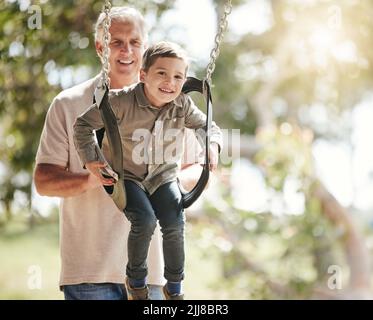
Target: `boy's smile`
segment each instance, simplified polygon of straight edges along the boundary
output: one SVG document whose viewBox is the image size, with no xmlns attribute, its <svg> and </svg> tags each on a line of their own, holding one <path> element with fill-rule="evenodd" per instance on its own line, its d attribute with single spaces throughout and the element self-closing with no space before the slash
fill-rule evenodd
<svg viewBox="0 0 373 320">
<path fill-rule="evenodd" d="M 144 84 L 144 89 L 146 97 L 153 106 L 160 108 L 173 100 L 180 95 L 185 79 L 185 75 L 187 67 L 187 63 L 183 60 L 179 58 L 169 57 L 160 57 L 155 60 L 154 65 L 151 65 L 147 71 L 141 69 L 140 75 L 140 79 Z"/>
</svg>

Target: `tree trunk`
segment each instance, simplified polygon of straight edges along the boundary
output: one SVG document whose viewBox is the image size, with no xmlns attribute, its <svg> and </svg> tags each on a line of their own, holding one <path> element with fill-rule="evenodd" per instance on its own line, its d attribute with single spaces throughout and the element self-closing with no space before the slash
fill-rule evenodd
<svg viewBox="0 0 373 320">
<path fill-rule="evenodd" d="M 350 270 L 349 288 L 353 291 L 370 291 L 371 287 L 370 280 L 370 259 L 368 250 L 365 244 L 365 241 L 350 215 L 346 210 L 324 186 L 320 181 L 318 181 L 315 189 L 314 194 L 320 202 L 322 206 L 323 212 L 328 219 L 337 226 L 342 226 L 345 232 L 345 247 L 346 257 Z"/>
<path fill-rule="evenodd" d="M 10 202 L 6 201 L 5 204 L 5 210 L 6 222 L 10 222 L 12 219 L 11 209 L 10 206 Z"/>
</svg>

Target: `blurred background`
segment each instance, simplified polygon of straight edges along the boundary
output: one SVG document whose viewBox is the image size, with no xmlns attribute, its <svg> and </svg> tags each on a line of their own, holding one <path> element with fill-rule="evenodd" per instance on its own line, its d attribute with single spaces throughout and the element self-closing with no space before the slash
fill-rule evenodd
<svg viewBox="0 0 373 320">
<path fill-rule="evenodd" d="M 214 120 L 228 133 L 224 160 L 205 195 L 187 212 L 187 259 L 185 289 L 188 299 L 373 299 L 372 283 L 373 227 L 373 53 L 370 42 L 373 38 L 373 2 L 368 0 L 235 0 L 213 77 Z M 94 48 L 93 27 L 104 1 L 90 0 L 39 0 L 4 0 L 0 5 L 0 299 L 63 299 L 58 289 L 59 263 L 58 199 L 37 196 L 32 183 L 34 159 L 47 109 L 56 93 L 96 75 L 100 67 Z M 154 0 L 114 1 L 112 5 L 131 5 L 143 12 L 150 27 L 150 42 L 165 39 L 175 41 L 184 46 L 192 57 L 191 75 L 203 78 L 224 6 L 223 0 Z M 34 14 L 39 10 L 41 14 L 41 28 L 35 27 Z M 32 276 L 41 275 L 41 283 L 34 283 Z"/>
</svg>

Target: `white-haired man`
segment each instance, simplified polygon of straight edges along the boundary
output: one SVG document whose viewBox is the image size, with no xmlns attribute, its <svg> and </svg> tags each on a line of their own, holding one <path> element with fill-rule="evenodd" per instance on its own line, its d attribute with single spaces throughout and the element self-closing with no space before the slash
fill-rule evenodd
<svg viewBox="0 0 373 320">
<path fill-rule="evenodd" d="M 63 91 L 54 99 L 48 111 L 37 154 L 34 176 L 35 186 L 40 195 L 61 197 L 60 216 L 60 233 L 61 267 L 60 284 L 66 299 L 126 299 L 127 295 L 124 285 L 125 269 L 127 261 L 127 238 L 130 226 L 123 213 L 118 210 L 112 200 L 105 192 L 98 178 L 82 168 L 73 141 L 73 125 L 77 117 L 92 105 L 93 93 L 99 78 L 98 76 L 85 82 Z M 146 47 L 147 35 L 144 18 L 136 9 L 125 7 L 113 7 L 110 12 L 111 19 L 110 64 L 110 89 L 119 89 L 137 82 L 142 61 L 142 55 Z M 148 257 L 150 298 L 162 299 L 160 288 L 164 283 L 160 233 L 158 228 L 154 234 Z M 100 14 L 96 24 L 95 43 L 97 54 L 102 58 L 103 46 L 103 28 L 104 14 Z M 182 171 L 188 185 L 194 183 L 196 166 L 191 165 Z"/>
</svg>

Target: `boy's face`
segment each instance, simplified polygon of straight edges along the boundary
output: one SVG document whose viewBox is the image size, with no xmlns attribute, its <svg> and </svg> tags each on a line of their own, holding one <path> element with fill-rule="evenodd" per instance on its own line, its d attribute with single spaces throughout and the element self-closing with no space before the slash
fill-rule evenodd
<svg viewBox="0 0 373 320">
<path fill-rule="evenodd" d="M 138 81 L 138 76 L 142 61 L 142 56 L 145 47 L 143 38 L 140 27 L 137 23 L 126 23 L 118 21 L 113 21 L 110 28 L 111 40 L 109 45 L 110 47 L 110 55 L 109 59 L 110 65 L 110 76 L 112 84 L 120 82 L 123 85 L 130 85 Z M 103 45 L 100 43 L 96 43 L 96 48 L 99 53 L 101 53 L 103 49 Z"/>
<path fill-rule="evenodd" d="M 183 85 L 185 81 L 187 64 L 184 60 L 178 58 L 160 57 L 155 60 L 153 65 L 149 68 L 147 72 L 143 70 L 140 71 L 140 79 L 144 84 L 145 94 L 151 104 L 156 107 L 162 107 L 173 100 L 180 95 Z"/>
</svg>

